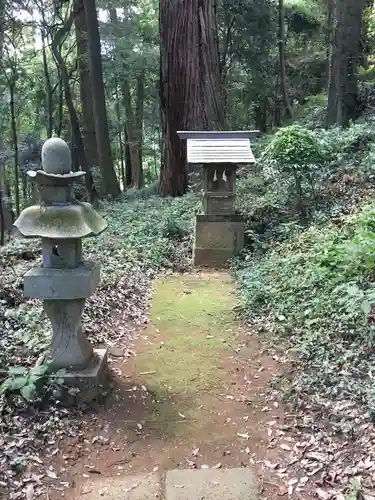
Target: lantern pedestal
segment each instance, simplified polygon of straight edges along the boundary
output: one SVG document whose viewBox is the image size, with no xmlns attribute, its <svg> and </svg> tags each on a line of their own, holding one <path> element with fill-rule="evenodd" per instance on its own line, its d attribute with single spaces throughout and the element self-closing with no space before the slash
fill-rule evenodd
<svg viewBox="0 0 375 500">
<path fill-rule="evenodd" d="M 228 261 L 240 250 L 244 247 L 244 235 L 245 225 L 240 215 L 233 214 L 228 215 L 196 215 L 195 240 L 193 250 L 193 264 L 197 267 L 213 267 L 222 268 L 228 266 Z"/>
</svg>

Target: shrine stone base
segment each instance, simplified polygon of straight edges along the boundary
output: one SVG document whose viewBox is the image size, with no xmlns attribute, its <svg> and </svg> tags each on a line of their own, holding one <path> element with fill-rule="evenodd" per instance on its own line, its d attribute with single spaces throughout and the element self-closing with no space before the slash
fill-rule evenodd
<svg viewBox="0 0 375 500">
<path fill-rule="evenodd" d="M 233 214 L 234 215 L 197 215 L 196 220 L 194 248 L 193 249 L 193 266 L 198 267 L 223 268 L 228 267 L 229 261 L 236 253 L 244 247 L 244 235 L 245 225 L 241 216 Z"/>
</svg>

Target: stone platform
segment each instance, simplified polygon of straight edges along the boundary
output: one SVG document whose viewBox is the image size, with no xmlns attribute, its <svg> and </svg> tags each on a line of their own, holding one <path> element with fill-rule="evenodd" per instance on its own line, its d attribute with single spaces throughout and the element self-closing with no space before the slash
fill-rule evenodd
<svg viewBox="0 0 375 500">
<path fill-rule="evenodd" d="M 105 500 L 200 500 L 246 500 L 259 500 L 259 490 L 257 480 L 253 471 L 248 468 L 237 468 L 235 469 L 202 469 L 172 470 L 163 475 L 157 473 L 129 476 L 121 476 L 113 478 L 105 478 L 92 481 L 83 484 L 77 497 L 78 500 L 98 500 L 98 498 Z"/>
<path fill-rule="evenodd" d="M 240 250 L 244 247 L 244 237 L 245 225 L 240 215 L 197 215 L 196 219 L 195 236 L 193 252 L 193 266 L 200 267 L 222 268 L 228 266 L 228 261 Z"/>
</svg>

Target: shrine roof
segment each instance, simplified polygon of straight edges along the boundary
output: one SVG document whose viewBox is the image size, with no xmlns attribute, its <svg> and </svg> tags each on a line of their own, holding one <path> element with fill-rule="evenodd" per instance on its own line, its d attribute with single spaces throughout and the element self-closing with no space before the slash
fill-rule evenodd
<svg viewBox="0 0 375 500">
<path fill-rule="evenodd" d="M 187 140 L 187 163 L 194 164 L 221 163 L 244 164 L 255 164 L 255 159 L 251 147 L 250 138 L 259 134 L 257 131 L 178 131 L 179 138 Z"/>
</svg>

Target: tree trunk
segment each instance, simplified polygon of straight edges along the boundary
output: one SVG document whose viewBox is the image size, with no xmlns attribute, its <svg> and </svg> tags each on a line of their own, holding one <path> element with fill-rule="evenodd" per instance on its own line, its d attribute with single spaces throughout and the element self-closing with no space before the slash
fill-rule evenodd
<svg viewBox="0 0 375 500">
<path fill-rule="evenodd" d="M 42 43 L 42 51 L 43 67 L 45 84 L 46 100 L 45 99 L 46 109 L 45 115 L 46 117 L 46 130 L 48 138 L 52 137 L 53 129 L 53 93 L 51 81 L 48 66 L 46 50 L 46 36 L 44 28 L 41 33 Z"/>
<path fill-rule="evenodd" d="M 118 138 L 120 153 L 120 174 L 122 185 L 124 191 L 126 187 L 125 168 L 124 155 L 124 150 L 122 134 L 121 114 L 120 109 L 120 99 L 118 85 L 117 78 L 116 76 L 115 89 L 115 96 L 116 100 L 115 107 L 117 121 L 118 131 Z"/>
<path fill-rule="evenodd" d="M 138 174 L 139 186 L 140 188 L 144 186 L 143 161 L 143 121 L 144 107 L 145 85 L 145 69 L 137 76 L 136 95 L 136 111 L 135 116 L 136 124 L 136 129 L 138 136 L 138 167 L 139 169 Z"/>
<path fill-rule="evenodd" d="M 102 174 L 104 186 L 106 193 L 116 198 L 121 194 L 120 187 L 116 175 L 114 167 L 110 143 L 108 122 L 105 98 L 101 53 L 101 47 L 97 14 L 95 0 L 83 0 L 85 13 L 88 38 L 89 56 L 89 65 L 91 80 L 93 107 L 97 144 L 99 166 Z"/>
<path fill-rule="evenodd" d="M 329 89 L 331 80 L 331 66 L 330 62 L 332 54 L 333 37 L 334 23 L 334 18 L 335 0 L 327 0 L 327 24 L 326 28 L 325 41 L 327 49 L 326 55 L 327 61 L 326 60 L 327 70 L 327 90 Z"/>
<path fill-rule="evenodd" d="M 96 143 L 96 136 L 93 109 L 93 105 L 91 83 L 88 61 L 89 61 L 87 27 L 83 0 L 75 0 L 74 6 L 75 10 L 75 29 L 77 48 L 77 64 L 79 73 L 80 89 L 80 98 L 82 106 L 83 126 L 83 138 L 88 162 L 91 167 L 98 165 L 98 155 Z"/>
<path fill-rule="evenodd" d="M 128 80 L 124 79 L 122 86 L 123 101 L 125 109 L 126 120 L 125 125 L 127 133 L 127 137 L 131 164 L 131 184 L 138 189 L 143 186 L 143 177 L 142 164 L 140 163 L 141 157 L 140 148 L 141 134 L 138 127 L 142 126 L 143 119 L 142 116 L 138 117 L 133 111 L 132 103 L 132 99 L 130 87 Z M 140 96 L 136 96 L 137 102 L 135 107 L 140 109 L 135 111 L 143 112 L 143 81 L 142 84 Z M 142 104 L 137 103 L 139 98 L 142 99 Z M 141 120 L 141 125 L 139 123 Z"/>
<path fill-rule="evenodd" d="M 279 67 L 280 91 L 286 115 L 290 119 L 293 115 L 292 109 L 288 95 L 287 88 L 286 78 L 285 59 L 285 31 L 284 8 L 284 0 L 279 0 Z"/>
<path fill-rule="evenodd" d="M 130 143 L 126 125 L 125 124 L 124 131 L 124 147 L 125 167 L 126 188 L 133 186 L 132 171 L 132 162 L 130 148 Z"/>
<path fill-rule="evenodd" d="M 330 82 L 328 96 L 328 102 L 326 122 L 327 126 L 337 124 L 341 126 L 349 126 L 350 120 L 358 118 L 358 69 L 361 59 L 361 55 L 360 51 L 361 47 L 362 17 L 365 5 L 365 0 L 344 0 L 336 2 L 336 14 L 335 12 L 336 23 L 334 33 L 330 65 Z"/>
<path fill-rule="evenodd" d="M 64 91 L 64 87 L 60 70 L 59 71 L 59 78 L 58 93 L 57 106 L 56 133 L 59 138 L 60 137 L 62 132 L 63 126 L 63 113 Z"/>
<path fill-rule="evenodd" d="M 184 194 L 187 186 L 186 165 L 186 148 L 185 141 L 181 141 L 177 134 L 177 130 L 219 130 L 224 128 L 225 120 L 222 96 L 216 29 L 215 8 L 215 0 L 160 0 L 159 18 L 160 26 L 160 94 L 164 141 L 164 156 L 161 169 L 160 187 L 162 196 L 178 196 Z"/>
<path fill-rule="evenodd" d="M 11 77 L 10 86 L 10 100 L 11 122 L 11 131 L 13 147 L 14 155 L 14 191 L 15 195 L 16 213 L 18 217 L 20 214 L 20 197 L 19 174 L 19 154 L 18 143 L 17 124 L 16 120 L 15 97 L 15 88 L 16 76 L 14 72 Z"/>
<path fill-rule="evenodd" d="M 91 170 L 86 157 L 83 140 L 80 131 L 79 122 L 72 98 L 68 71 L 64 60 L 59 49 L 60 44 L 62 40 L 69 31 L 74 19 L 74 13 L 72 12 L 64 27 L 59 30 L 52 41 L 51 49 L 58 65 L 62 82 L 65 92 L 65 98 L 70 117 L 73 143 L 77 153 L 82 170 L 86 172 L 85 181 L 90 201 L 96 203 L 96 190 L 93 181 Z"/>
<path fill-rule="evenodd" d="M 143 70 L 137 78 L 136 89 L 136 94 L 135 113 L 133 110 L 133 102 L 129 80 L 125 78 L 121 87 L 123 100 L 123 104 L 125 109 L 125 123 L 127 142 L 126 140 L 127 153 L 130 160 L 130 167 L 131 177 L 130 182 L 126 185 L 132 185 L 139 189 L 144 186 L 142 163 L 142 139 L 143 117 L 144 86 L 145 74 Z M 119 52 L 117 45 L 117 41 L 121 34 L 118 21 L 117 13 L 115 8 L 109 8 L 109 16 L 113 25 L 115 53 L 118 58 Z"/>
</svg>

